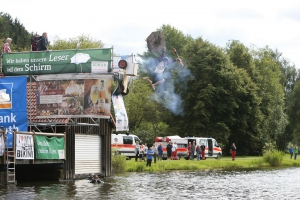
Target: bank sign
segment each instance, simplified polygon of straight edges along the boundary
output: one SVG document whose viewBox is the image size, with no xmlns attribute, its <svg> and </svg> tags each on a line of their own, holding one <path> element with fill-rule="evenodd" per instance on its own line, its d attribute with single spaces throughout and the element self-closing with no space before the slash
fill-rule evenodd
<svg viewBox="0 0 300 200">
<path fill-rule="evenodd" d="M 30 75 L 56 74 L 71 73 L 107 73 L 111 71 L 111 48 L 107 49 L 101 49 L 79 50 L 50 51 L 37 52 L 35 51 L 31 52 L 3 54 L 2 64 L 3 66 L 3 74 L 7 76 Z"/>
<path fill-rule="evenodd" d="M 6 134 L 7 138 L 5 143 L 6 147 L 11 148 L 13 147 L 13 130 L 15 129 L 18 131 L 28 131 L 27 108 L 27 87 L 26 89 L 27 81 L 27 77 L 23 76 L 17 77 L 8 77 L 0 78 L 0 126 L 3 126 L 6 130 Z"/>
</svg>

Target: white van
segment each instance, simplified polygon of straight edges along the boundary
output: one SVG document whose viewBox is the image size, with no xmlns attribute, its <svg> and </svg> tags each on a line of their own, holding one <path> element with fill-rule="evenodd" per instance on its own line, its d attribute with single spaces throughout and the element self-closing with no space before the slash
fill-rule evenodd
<svg viewBox="0 0 300 200">
<path fill-rule="evenodd" d="M 191 145 L 195 140 L 196 147 L 197 145 L 202 146 L 200 145 L 204 144 L 206 148 L 205 149 L 205 157 L 208 158 L 220 158 L 222 155 L 222 150 L 217 141 L 213 138 L 195 137 L 185 137 L 185 139 L 189 142 L 187 143 L 191 142 Z M 195 154 L 196 156 L 196 152 L 195 150 Z"/>
<path fill-rule="evenodd" d="M 141 143 L 141 141 L 138 136 L 129 134 L 130 135 L 124 134 L 111 134 L 111 148 L 117 148 L 119 153 L 129 158 L 134 158 L 135 156 L 135 152 L 136 141 L 140 141 L 138 142 Z"/>
</svg>

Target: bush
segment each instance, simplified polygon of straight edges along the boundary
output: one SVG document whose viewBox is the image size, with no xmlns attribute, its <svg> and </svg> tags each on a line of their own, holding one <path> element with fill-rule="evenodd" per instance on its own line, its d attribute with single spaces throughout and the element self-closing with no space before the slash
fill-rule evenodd
<svg viewBox="0 0 300 200">
<path fill-rule="evenodd" d="M 266 162 L 270 164 L 270 166 L 280 166 L 282 163 L 284 155 L 284 152 L 276 150 L 272 151 L 267 151 L 264 155 L 263 157 Z"/>
<path fill-rule="evenodd" d="M 115 174 L 120 174 L 125 172 L 125 167 L 126 157 L 121 155 L 118 150 L 117 148 L 112 148 L 112 156 L 111 160 L 112 168 L 112 173 Z"/>
</svg>

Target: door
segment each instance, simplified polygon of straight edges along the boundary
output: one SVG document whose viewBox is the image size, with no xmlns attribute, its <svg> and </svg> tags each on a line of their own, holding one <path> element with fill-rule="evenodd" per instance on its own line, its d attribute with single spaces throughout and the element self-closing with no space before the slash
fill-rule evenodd
<svg viewBox="0 0 300 200">
<path fill-rule="evenodd" d="M 76 134 L 75 135 L 75 175 L 80 174 L 98 173 L 101 174 L 101 137 L 98 135 Z"/>
<path fill-rule="evenodd" d="M 213 144 L 212 139 L 207 139 L 208 145 L 208 156 L 213 156 Z"/>
</svg>

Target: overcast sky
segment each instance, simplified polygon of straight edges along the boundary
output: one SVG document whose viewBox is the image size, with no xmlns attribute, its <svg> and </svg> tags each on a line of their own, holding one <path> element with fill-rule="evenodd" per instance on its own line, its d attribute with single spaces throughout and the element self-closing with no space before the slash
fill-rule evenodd
<svg viewBox="0 0 300 200">
<path fill-rule="evenodd" d="M 15 19 L 17 17 L 29 32 L 48 33 L 49 40 L 52 42 L 56 35 L 62 39 L 66 39 L 76 37 L 82 34 L 88 35 L 95 39 L 100 40 L 108 47 L 113 46 L 115 53 L 123 55 L 142 53 L 147 50 L 145 40 L 149 34 L 159 28 L 164 24 L 170 25 L 181 31 L 185 34 L 189 34 L 194 38 L 201 37 L 216 45 L 223 47 L 230 39 L 238 40 L 247 46 L 254 45 L 258 47 L 264 47 L 267 45 L 273 49 L 277 49 L 282 52 L 284 57 L 290 60 L 291 64 L 295 64 L 300 69 L 300 1 L 292 0 L 283 1 L 269 0 L 254 0 L 250 1 L 234 0 L 187 0 L 183 1 L 175 0 L 108 0 L 104 1 L 98 0 L 53 0 L 49 1 L 27 0 L 0 0 L 0 11 L 10 14 Z"/>
</svg>

